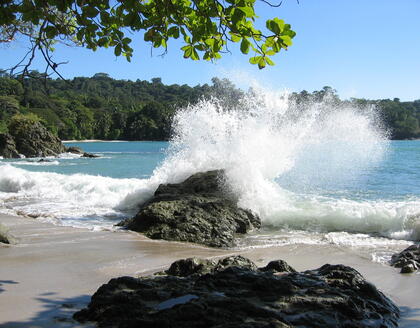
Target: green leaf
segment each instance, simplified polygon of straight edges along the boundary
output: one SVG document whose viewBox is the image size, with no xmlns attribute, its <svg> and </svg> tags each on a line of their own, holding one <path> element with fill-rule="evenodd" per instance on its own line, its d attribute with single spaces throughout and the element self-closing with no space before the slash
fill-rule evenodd
<svg viewBox="0 0 420 328">
<path fill-rule="evenodd" d="M 199 44 L 195 46 L 194 47 L 194 48 L 200 51 L 205 51 L 206 49 L 206 48 L 203 44 Z"/>
<path fill-rule="evenodd" d="M 168 36 L 170 37 L 174 37 L 172 38 L 178 39 L 180 34 L 179 29 L 177 26 L 175 26 L 171 27 L 168 31 Z"/>
<path fill-rule="evenodd" d="M 209 38 L 204 41 L 208 46 L 212 48 L 214 47 L 215 39 L 211 38 Z"/>
<path fill-rule="evenodd" d="M 191 59 L 195 60 L 199 60 L 200 58 L 195 48 L 192 48 L 192 50 Z"/>
<path fill-rule="evenodd" d="M 154 48 L 158 48 L 162 45 L 162 41 L 164 41 L 164 40 L 158 33 L 153 39 L 153 46 Z"/>
<path fill-rule="evenodd" d="M 107 37 L 103 37 L 99 39 L 98 40 L 97 42 L 98 46 L 103 47 L 107 47 L 108 45 L 108 39 Z"/>
<path fill-rule="evenodd" d="M 273 52 L 274 50 L 276 53 L 280 52 L 281 48 L 282 48 L 281 43 L 281 39 L 280 39 L 272 45 Z"/>
<path fill-rule="evenodd" d="M 85 5 L 87 6 L 82 7 L 82 11 L 85 16 L 91 18 L 93 18 L 97 16 L 99 12 L 95 7 L 90 5 Z"/>
<path fill-rule="evenodd" d="M 276 34 L 279 34 L 280 32 L 278 25 L 272 20 L 267 20 L 266 23 L 266 27 L 271 31 Z"/>
<path fill-rule="evenodd" d="M 45 35 L 46 35 L 48 39 L 52 39 L 57 36 L 58 33 L 57 32 L 56 28 L 52 26 L 48 26 L 44 28 Z"/>
<path fill-rule="evenodd" d="M 236 34 L 231 33 L 231 40 L 234 42 L 239 42 L 241 40 L 241 36 L 239 36 Z"/>
<path fill-rule="evenodd" d="M 121 49 L 122 51 L 121 46 L 119 43 L 116 47 L 115 45 L 114 52 L 115 56 L 117 56 L 117 57 L 121 55 Z"/>
<path fill-rule="evenodd" d="M 101 11 L 100 16 L 100 18 L 103 24 L 107 24 L 109 21 L 110 17 L 109 13 L 105 11 Z"/>
<path fill-rule="evenodd" d="M 261 56 L 254 56 L 256 57 L 251 57 L 249 60 L 250 63 L 253 64 L 257 64 L 261 58 L 264 58 Z"/>
<path fill-rule="evenodd" d="M 254 11 L 252 7 L 237 7 L 237 9 L 241 10 L 246 16 L 247 17 L 253 17 L 255 15 Z"/>
<path fill-rule="evenodd" d="M 265 57 L 265 60 L 268 65 L 273 66 L 276 64 L 268 57 Z"/>
<path fill-rule="evenodd" d="M 264 57 L 260 57 L 262 58 L 258 61 L 258 65 L 259 69 L 261 69 L 265 68 L 266 64 L 266 58 Z"/>
<path fill-rule="evenodd" d="M 243 20 L 244 16 L 245 18 L 245 13 L 241 10 L 238 8 L 237 8 L 233 11 L 233 15 L 231 17 L 232 23 L 236 26 L 238 26 L 238 23 Z"/>
<path fill-rule="evenodd" d="M 244 39 L 243 38 L 240 46 L 240 49 L 243 54 L 248 54 L 249 52 L 251 43 L 245 38 Z"/>
<path fill-rule="evenodd" d="M 290 46 L 292 45 L 292 41 L 290 37 L 285 35 L 284 34 L 281 38 L 283 42 L 286 46 Z"/>
<path fill-rule="evenodd" d="M 265 43 L 267 47 L 271 47 L 273 46 L 275 42 L 277 37 L 268 37 L 265 42 Z"/>
<path fill-rule="evenodd" d="M 273 20 L 277 25 L 280 29 L 281 30 L 283 30 L 285 26 L 285 22 L 283 20 L 276 17 Z M 289 27 L 290 29 L 290 24 Z"/>
<path fill-rule="evenodd" d="M 138 14 L 136 13 L 130 13 L 126 15 L 125 15 L 123 19 L 124 24 L 125 26 L 129 26 L 133 28 L 138 28 L 141 24 L 141 20 Z M 101 18 L 102 16 L 102 11 L 101 13 Z"/>
<path fill-rule="evenodd" d="M 285 28 L 285 24 L 284 21 L 277 18 L 274 18 L 274 19 L 266 21 L 266 25 L 267 29 L 268 29 L 277 35 L 281 33 L 284 29 Z"/>
<path fill-rule="evenodd" d="M 193 52 L 193 48 L 191 46 L 187 46 L 184 52 L 184 58 L 189 58 L 191 57 Z"/>
<path fill-rule="evenodd" d="M 77 39 L 77 40 L 82 41 L 83 41 L 85 33 L 85 29 L 83 28 L 79 29 L 79 30 L 76 35 Z"/>
<path fill-rule="evenodd" d="M 144 35 L 144 40 L 147 41 L 151 41 L 153 39 L 154 31 L 151 29 L 149 29 Z"/>
</svg>

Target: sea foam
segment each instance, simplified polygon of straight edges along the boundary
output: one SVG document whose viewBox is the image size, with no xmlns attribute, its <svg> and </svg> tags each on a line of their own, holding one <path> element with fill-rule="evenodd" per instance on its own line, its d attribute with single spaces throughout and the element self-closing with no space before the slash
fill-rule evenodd
<svg viewBox="0 0 420 328">
<path fill-rule="evenodd" d="M 129 194 L 144 187 L 142 194 L 145 199 L 149 198 L 154 191 L 153 187 L 148 188 L 148 180 L 136 179 L 117 179 L 106 177 L 81 174 L 68 175 L 46 172 L 32 172 L 6 164 L 0 166 L 0 200 L 4 209 L 13 209 L 15 213 L 26 215 L 51 218 L 54 222 L 60 224 L 93 228 L 97 225 L 109 227 L 116 223 L 111 220 L 104 220 L 103 217 L 110 219 L 127 216 L 134 213 L 135 208 L 119 210 L 118 206 L 125 198 Z"/>
</svg>

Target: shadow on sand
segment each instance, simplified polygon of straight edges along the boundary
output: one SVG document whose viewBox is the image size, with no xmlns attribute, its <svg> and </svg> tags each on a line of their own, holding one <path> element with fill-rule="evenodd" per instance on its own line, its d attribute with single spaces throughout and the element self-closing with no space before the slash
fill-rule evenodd
<svg viewBox="0 0 420 328">
<path fill-rule="evenodd" d="M 57 294 L 50 292 L 41 294 L 35 299 L 41 303 L 44 309 L 31 318 L 26 321 L 16 322 L 8 322 L 0 324 L 0 328 L 79 328 L 90 328 L 96 327 L 93 323 L 89 324 L 81 324 L 72 319 L 73 314 L 77 311 L 87 306 L 90 300 L 90 295 L 85 295 L 69 298 L 61 298 L 53 297 Z M 400 307 L 401 313 L 401 317 L 399 323 L 399 328 L 416 328 L 420 327 L 419 316 L 420 318 L 420 308 Z M 17 282 L 11 281 L 0 281 L 0 284 L 10 283 L 13 284 Z"/>
<path fill-rule="evenodd" d="M 92 327 L 96 327 L 92 324 L 82 325 L 72 319 L 73 314 L 77 311 L 87 306 L 90 300 L 90 295 L 83 295 L 71 298 L 58 298 L 53 296 L 57 293 L 44 293 L 39 295 L 40 296 L 35 299 L 42 304 L 43 310 L 38 313 L 33 317 L 26 321 L 16 322 L 8 322 L 0 324 L 0 328 L 50 328 L 85 327 L 83 328 Z"/>
<path fill-rule="evenodd" d="M 0 293 L 5 291 L 5 289 L 1 287 L 2 286 L 6 284 L 18 284 L 18 282 L 11 280 L 0 280 L 0 289 Z"/>
<path fill-rule="evenodd" d="M 419 322 L 420 314 L 420 308 L 413 308 L 405 306 L 401 306 L 400 309 L 401 313 L 401 317 L 399 323 L 399 327 L 402 328 L 416 328 L 420 327 L 420 320 Z"/>
</svg>

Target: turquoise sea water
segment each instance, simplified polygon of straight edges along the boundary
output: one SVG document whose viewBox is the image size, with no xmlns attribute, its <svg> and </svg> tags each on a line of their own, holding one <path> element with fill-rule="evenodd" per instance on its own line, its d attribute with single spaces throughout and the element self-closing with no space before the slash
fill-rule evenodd
<svg viewBox="0 0 420 328">
<path fill-rule="evenodd" d="M 156 142 L 141 141 L 137 142 L 93 142 L 65 143 L 66 147 L 74 146 L 82 148 L 86 152 L 98 154 L 100 158 L 96 159 L 73 157 L 55 158 L 49 160 L 53 161 L 42 166 L 42 163 L 32 163 L 27 160 L 3 160 L 3 163 L 11 162 L 15 166 L 38 172 L 51 172 L 69 175 L 79 173 L 90 175 L 97 175 L 114 178 L 134 178 L 141 179 L 150 177 L 154 169 L 163 161 L 168 144 L 168 142 Z"/>
<path fill-rule="evenodd" d="M 316 161 L 319 171 L 323 170 L 324 165 L 327 169 L 309 182 L 305 180 L 304 174 L 300 168 L 296 168 L 282 177 L 278 179 L 279 183 L 290 186 L 290 190 L 298 192 L 303 189 L 335 197 L 340 197 L 344 196 L 362 201 L 371 199 L 396 201 L 401 200 L 403 201 L 420 197 L 420 140 L 404 140 L 400 141 L 392 141 L 387 144 L 383 159 L 372 166 L 365 167 L 355 175 L 350 176 L 343 180 L 339 179 L 335 176 L 329 176 L 328 165 L 328 158 Z M 306 161 L 305 165 L 311 167 L 311 172 L 313 169 L 314 161 Z M 303 183 L 295 183 L 298 179 Z M 345 171 L 341 173 L 345 176 Z"/>
<path fill-rule="evenodd" d="M 126 201 L 125 196 L 131 193 L 135 194 L 138 188 L 150 197 L 154 184 L 148 185 L 154 170 L 162 164 L 167 156 L 168 142 L 84 142 L 82 143 L 68 143 L 67 146 L 76 146 L 101 156 L 93 159 L 64 155 L 60 158 L 52 158 L 45 162 L 38 162 L 39 159 L 0 160 L 0 190 L 4 208 L 26 214 L 43 216 L 60 219 L 64 223 L 78 226 L 78 219 L 86 226 L 108 226 L 121 218 L 132 214 L 135 209 L 129 204 L 121 206 Z M 329 167 L 320 160 L 316 163 L 311 158 L 311 172 L 306 169 L 307 158 L 297 159 L 294 167 L 274 179 L 284 192 L 291 195 L 300 211 L 279 218 L 277 223 L 275 214 L 266 221 L 282 228 L 290 224 L 290 220 L 299 221 L 310 213 L 319 218 L 335 215 L 339 217 L 352 215 L 363 221 L 381 219 L 387 221 L 395 219 L 396 223 L 389 222 L 390 232 L 395 233 L 405 229 L 398 221 L 410 219 L 415 220 L 420 213 L 420 141 L 391 141 L 387 146 L 386 152 L 381 161 L 350 177 L 345 174 L 340 178 L 335 175 L 333 180 L 326 178 L 330 172 Z M 344 223 L 343 230 L 354 231 L 350 224 Z M 323 227 L 322 221 L 317 229 L 316 220 L 311 223 L 316 231 Z M 298 223 L 295 228 L 305 229 L 304 225 L 309 222 L 303 219 L 301 227 Z M 320 172 L 323 165 L 327 172 Z M 314 165 L 318 166 L 313 175 Z M 305 207 L 309 213 L 304 213 Z"/>
<path fill-rule="evenodd" d="M 367 200 L 408 200 L 420 197 L 420 140 L 390 142 L 383 160 L 374 167 L 370 167 L 358 175 L 354 179 L 334 180 L 325 179 L 324 175 L 328 172 L 318 174 L 319 179 L 312 178 L 310 185 L 307 181 L 307 177 L 301 168 L 297 167 L 277 179 L 278 183 L 288 190 L 295 192 L 303 190 L 308 193 L 316 193 L 340 198 L 345 195 L 352 199 Z M 126 178 L 146 179 L 151 177 L 153 170 L 163 162 L 169 142 L 159 142 L 139 141 L 137 142 L 78 142 L 66 143 L 66 146 L 74 146 L 79 147 L 88 152 L 100 155 L 100 158 L 95 159 L 74 157 L 50 158 L 48 163 L 37 162 L 40 159 L 4 159 L 0 161 L 2 165 L 6 164 L 33 172 L 51 172 L 68 175 L 80 173 L 88 175 L 108 177 L 117 179 Z M 314 165 L 313 161 L 307 164 Z"/>
</svg>

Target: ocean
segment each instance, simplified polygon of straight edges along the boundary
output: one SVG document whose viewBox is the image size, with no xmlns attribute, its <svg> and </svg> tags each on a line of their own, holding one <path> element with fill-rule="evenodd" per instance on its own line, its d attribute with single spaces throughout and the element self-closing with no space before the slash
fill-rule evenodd
<svg viewBox="0 0 420 328">
<path fill-rule="evenodd" d="M 34 217 L 60 225 L 88 228 L 93 230 L 112 229 L 122 219 L 134 215 L 142 203 L 149 199 L 159 184 L 179 182 L 196 172 L 222 168 L 226 170 L 228 188 L 238 196 L 240 206 L 258 213 L 263 221 L 263 229 L 238 239 L 238 247 L 242 248 L 292 244 L 328 244 L 344 247 L 362 248 L 376 261 L 387 261 L 393 249 L 420 239 L 420 140 L 406 141 L 390 141 L 375 108 L 336 107 L 326 102 L 312 104 L 303 110 L 293 104 L 284 93 L 263 93 L 256 96 L 255 92 L 241 101 L 239 110 L 225 110 L 217 100 L 204 101 L 179 110 L 173 121 L 173 138 L 168 142 L 72 142 L 65 145 L 81 147 L 88 152 L 98 154 L 100 158 L 85 158 L 72 154 L 65 154 L 40 162 L 36 159 L 0 159 L 0 212 Z"/>
</svg>

